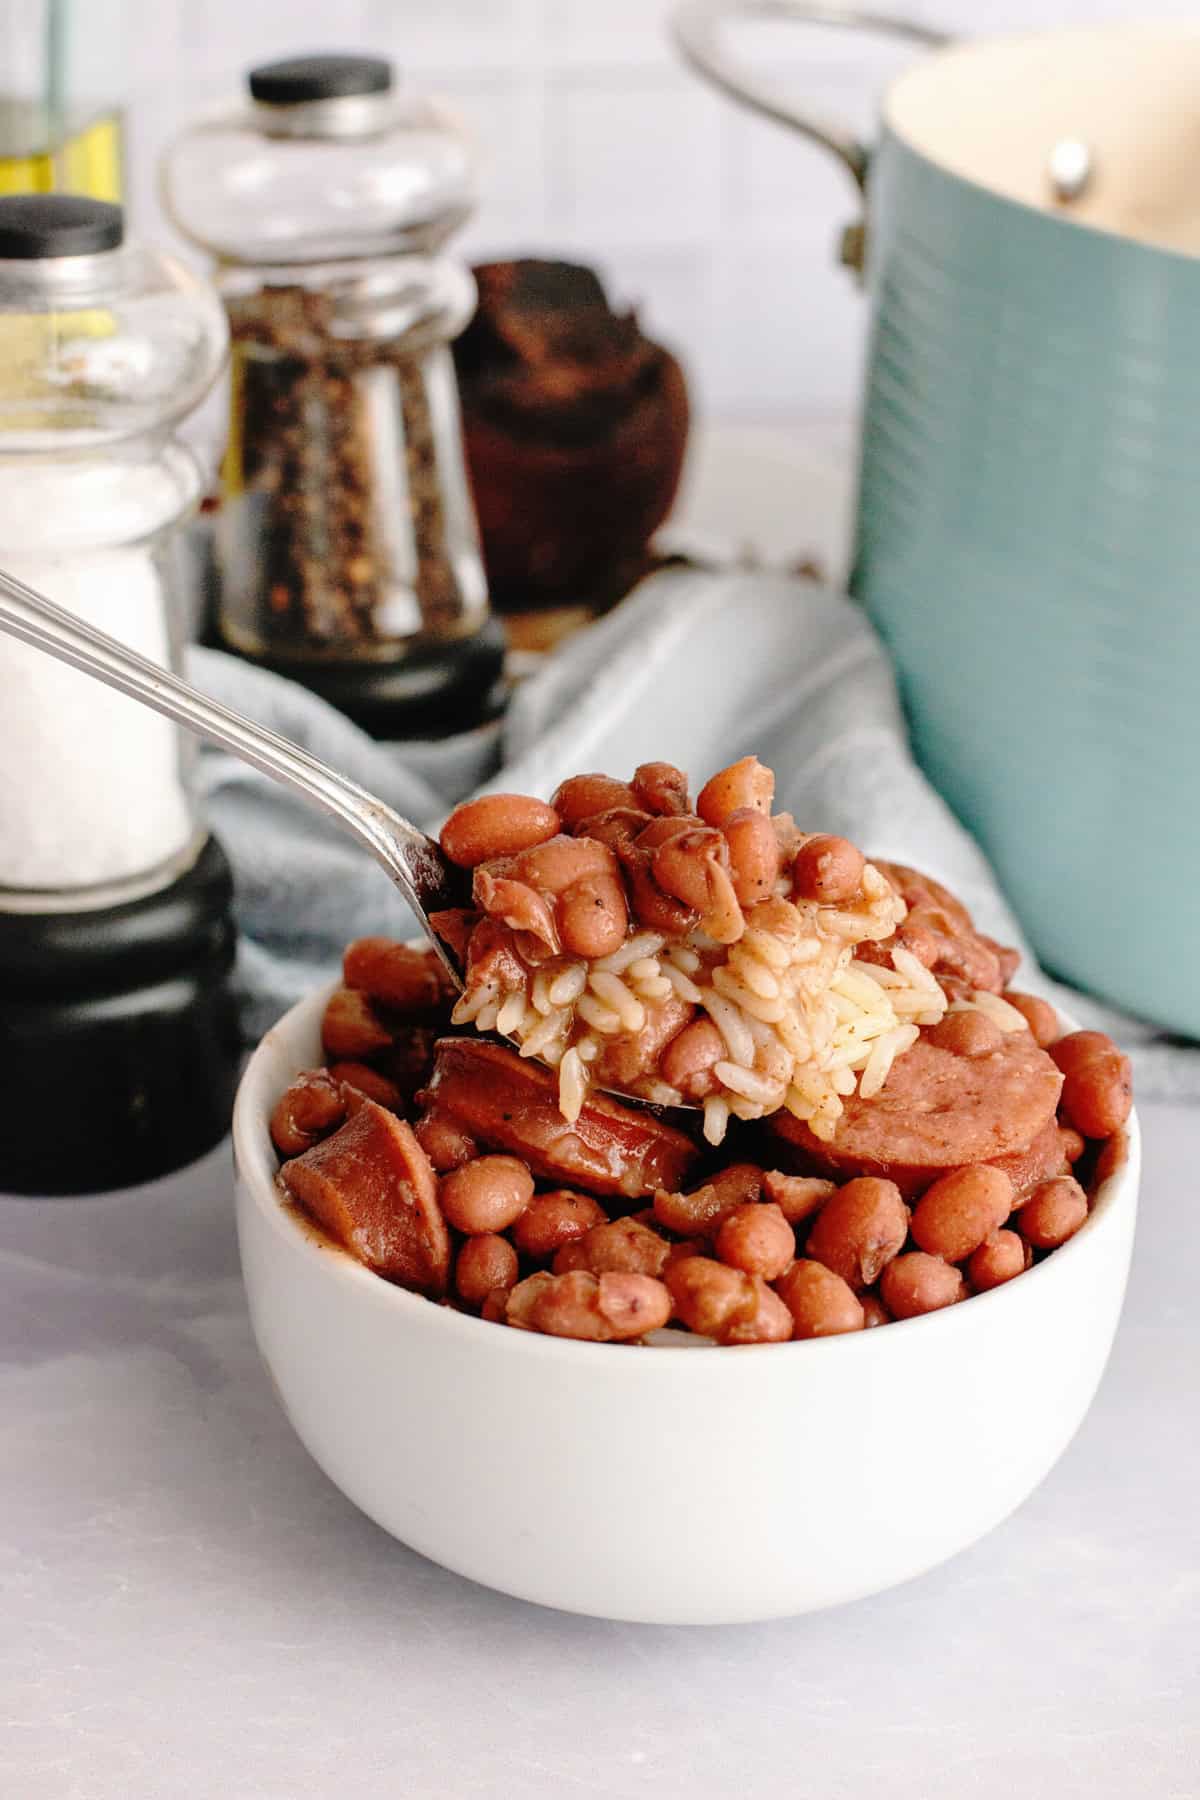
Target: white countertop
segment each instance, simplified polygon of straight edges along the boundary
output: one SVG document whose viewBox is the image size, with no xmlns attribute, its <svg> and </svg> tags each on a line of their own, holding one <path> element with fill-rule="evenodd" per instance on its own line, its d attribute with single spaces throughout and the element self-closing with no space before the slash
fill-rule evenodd
<svg viewBox="0 0 1200 1800">
<path fill-rule="evenodd" d="M 0 1791 L 14 1800 L 467 1800 L 565 1800 L 566 1796 L 889 1800 L 1193 1800 L 1200 1792 L 1200 1312 L 1199 1113 L 1145 1108 L 1147 1173 L 1130 1296 L 1111 1364 L 1086 1426 L 1036 1496 L 980 1546 L 904 1589 L 829 1613 L 760 1627 L 663 1629 L 592 1622 L 502 1598 L 423 1561 L 359 1515 L 308 1459 L 284 1419 L 254 1349 L 238 1277 L 226 1146 L 170 1182 L 102 1199 L 0 1205 Z"/>
</svg>

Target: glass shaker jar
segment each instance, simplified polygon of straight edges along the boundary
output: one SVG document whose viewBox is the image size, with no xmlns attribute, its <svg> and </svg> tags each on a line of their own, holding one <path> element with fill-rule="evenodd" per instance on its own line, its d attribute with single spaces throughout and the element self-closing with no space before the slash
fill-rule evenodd
<svg viewBox="0 0 1200 1800">
<path fill-rule="evenodd" d="M 191 782 L 194 740 L 163 718 L 32 647 L 0 633 L 0 1093 L 4 1094 L 0 1190 L 44 1195 L 102 1191 L 163 1175 L 207 1150 L 226 1131 L 240 1054 L 231 978 L 235 942 L 229 864 L 201 822 Z M 125 239 L 120 207 L 76 194 L 0 196 L 0 566 L 163 667 L 177 667 L 182 655 L 179 527 L 199 496 L 201 471 L 174 428 L 211 388 L 227 351 L 227 323 L 215 293 L 167 257 Z"/>
<path fill-rule="evenodd" d="M 468 269 L 439 253 L 472 206 L 472 156 L 461 130 L 434 103 L 395 92 L 390 64 L 372 58 L 325 55 L 265 65 L 249 73 L 249 104 L 186 130 L 167 151 L 163 172 L 166 203 L 183 233 L 217 258 L 216 282 L 229 314 L 232 342 L 230 431 L 217 526 L 220 635 L 228 647 L 306 683 L 382 737 L 449 727 L 477 719 L 499 674 L 503 639 L 489 617 L 486 585 L 463 457 L 456 382 L 449 345 L 472 316 L 476 291 Z"/>
<path fill-rule="evenodd" d="M 201 471 L 172 428 L 210 389 L 226 353 L 226 322 L 213 291 L 170 259 L 125 239 L 120 207 L 80 196 L 49 194 L 0 198 L 0 566 L 163 666 L 178 667 L 182 649 L 174 585 L 174 532 L 199 497 Z M 193 741 L 165 720 L 14 639 L 0 642 L 0 912 L 70 910 L 118 903 L 166 885 L 196 858 L 204 838 L 190 786 Z"/>
</svg>

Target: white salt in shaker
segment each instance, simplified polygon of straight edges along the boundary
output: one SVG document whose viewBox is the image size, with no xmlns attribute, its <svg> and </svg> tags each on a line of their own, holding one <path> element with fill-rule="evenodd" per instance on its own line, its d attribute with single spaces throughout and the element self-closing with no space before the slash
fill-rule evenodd
<svg viewBox="0 0 1200 1800">
<path fill-rule="evenodd" d="M 0 988 L 5 994 L 0 1070 L 10 1126 L 0 1136 L 0 1191 L 83 1192 L 146 1178 L 188 1160 L 224 1130 L 237 1045 L 227 978 L 233 947 L 228 867 L 200 821 L 190 782 L 193 742 L 166 720 L 14 638 L 1 636 L 0 670 Z M 125 238 L 121 208 L 81 196 L 50 194 L 0 197 L 0 566 L 165 667 L 177 667 L 182 651 L 175 532 L 199 498 L 201 471 L 173 431 L 213 385 L 228 347 L 224 311 L 211 289 L 170 259 Z"/>
<path fill-rule="evenodd" d="M 171 431 L 209 389 L 222 365 L 227 337 L 222 310 L 211 290 L 165 256 L 124 240 L 121 209 L 79 196 L 10 196 L 0 208 L 0 565 L 156 662 L 175 667 L 181 651 L 172 581 L 171 535 L 199 498 L 201 472 Z M 203 839 L 188 785 L 189 749 L 171 723 L 8 636 L 0 650 L 0 909 L 51 910 L 128 899 L 164 884 L 194 860 Z"/>
</svg>

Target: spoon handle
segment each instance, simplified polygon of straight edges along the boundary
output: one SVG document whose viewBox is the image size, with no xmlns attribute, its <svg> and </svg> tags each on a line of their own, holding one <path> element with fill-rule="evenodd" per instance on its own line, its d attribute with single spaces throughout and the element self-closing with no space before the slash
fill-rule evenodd
<svg viewBox="0 0 1200 1800">
<path fill-rule="evenodd" d="M 428 930 L 426 911 L 447 900 L 453 877 L 439 847 L 419 829 L 343 775 L 287 739 L 213 699 L 105 633 L 86 624 L 10 574 L 0 571 L 0 629 L 80 670 L 184 726 L 284 784 L 345 826 L 385 868 Z M 430 935 L 443 958 L 442 946 Z"/>
</svg>

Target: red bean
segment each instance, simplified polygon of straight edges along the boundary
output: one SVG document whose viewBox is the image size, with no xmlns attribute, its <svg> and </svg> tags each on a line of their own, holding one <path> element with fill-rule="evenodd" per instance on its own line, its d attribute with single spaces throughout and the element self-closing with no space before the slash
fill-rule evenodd
<svg viewBox="0 0 1200 1800">
<path fill-rule="evenodd" d="M 762 1192 L 763 1170 L 754 1164 L 731 1164 L 715 1174 L 701 1187 L 688 1193 L 672 1193 L 662 1190 L 656 1192 L 653 1203 L 655 1220 L 667 1229 L 684 1236 L 701 1236 L 713 1231 L 722 1219 L 740 1205 L 757 1201 Z"/>
<path fill-rule="evenodd" d="M 492 1293 L 514 1287 L 518 1274 L 518 1259 L 516 1251 L 507 1239 L 495 1233 L 484 1233 L 467 1239 L 459 1251 L 455 1266 L 455 1287 L 460 1298 L 471 1304 L 480 1304 Z"/>
<path fill-rule="evenodd" d="M 802 1339 L 845 1334 L 863 1329 L 866 1322 L 864 1306 L 849 1285 L 837 1274 L 820 1262 L 802 1259 L 793 1263 L 777 1282 L 776 1289 L 792 1317 L 794 1338 Z"/>
<path fill-rule="evenodd" d="M 740 808 L 730 815 L 723 828 L 728 850 L 734 891 L 741 906 L 750 907 L 767 898 L 772 892 L 780 873 L 781 853 L 773 823 L 767 815 L 750 808 Z"/>
<path fill-rule="evenodd" d="M 596 1276 L 581 1270 L 551 1278 L 535 1297 L 529 1314 L 533 1328 L 543 1333 L 595 1342 L 627 1341 L 664 1326 L 670 1316 L 671 1298 L 664 1284 L 648 1276 L 629 1273 L 606 1273 Z"/>
<path fill-rule="evenodd" d="M 859 892 L 865 861 L 860 851 L 844 838 L 821 834 L 808 839 L 797 851 L 793 863 L 793 884 L 797 896 L 824 904 L 840 904 L 852 900 Z"/>
<path fill-rule="evenodd" d="M 654 851 L 670 840 L 682 834 L 706 829 L 701 821 L 692 814 L 658 816 L 650 818 L 638 835 L 636 841 L 637 848 L 642 851 Z"/>
<path fill-rule="evenodd" d="M 397 1085 L 377 1070 L 360 1061 L 339 1061 L 330 1066 L 329 1075 L 335 1081 L 345 1083 L 380 1105 L 397 1112 L 402 1112 L 404 1104 L 403 1096 Z"/>
<path fill-rule="evenodd" d="M 790 1224 L 794 1226 L 807 1219 L 819 1210 L 835 1191 L 835 1183 L 829 1179 L 791 1175 L 777 1170 L 767 1172 L 763 1179 L 763 1196 L 777 1204 Z"/>
<path fill-rule="evenodd" d="M 836 1272 L 855 1292 L 873 1285 L 886 1264 L 901 1251 L 908 1233 L 909 1213 L 897 1186 L 889 1180 L 859 1176 L 835 1191 L 819 1212 L 807 1238 L 806 1255 Z"/>
<path fill-rule="evenodd" d="M 283 1157 L 293 1157 L 302 1153 L 340 1124 L 346 1115 L 346 1100 L 336 1079 L 323 1070 L 300 1073 L 283 1093 L 271 1114 L 269 1128 L 273 1143 Z"/>
<path fill-rule="evenodd" d="M 436 1109 L 420 1119 L 415 1126 L 415 1135 L 437 1173 L 445 1173 L 464 1165 L 479 1154 L 478 1143 L 448 1115 L 438 1113 Z"/>
<path fill-rule="evenodd" d="M 1081 1030 L 1061 1036 L 1051 1048 L 1052 1058 L 1064 1074 L 1070 1073 L 1098 1056 L 1106 1056 L 1117 1048 L 1112 1039 L 1102 1032 L 1091 1030 Z"/>
<path fill-rule="evenodd" d="M 439 1187 L 439 1200 L 443 1214 L 453 1227 L 470 1235 L 498 1233 L 515 1223 L 527 1209 L 533 1196 L 534 1186 L 533 1177 L 525 1164 L 515 1157 L 502 1155 L 486 1155 L 475 1159 L 442 1176 Z"/>
<path fill-rule="evenodd" d="M 967 1275 L 971 1287 L 978 1292 L 987 1291 L 1006 1282 L 1023 1272 L 1029 1265 L 1031 1257 L 1027 1246 L 1015 1231 L 1002 1229 L 993 1233 L 972 1253 L 967 1266 Z"/>
<path fill-rule="evenodd" d="M 792 1334 L 792 1316 L 778 1295 L 758 1276 L 747 1274 L 702 1256 L 693 1256 L 671 1262 L 664 1272 L 664 1281 L 670 1292 L 677 1317 L 691 1330 L 725 1345 L 787 1340 Z"/>
<path fill-rule="evenodd" d="M 975 1165 L 949 1172 L 933 1183 L 920 1198 L 912 1217 L 912 1235 L 921 1249 L 952 1262 L 962 1262 L 1004 1223 L 1016 1202 L 1012 1180 L 1003 1170 L 987 1165 Z"/>
<path fill-rule="evenodd" d="M 669 815 L 674 814 L 688 814 L 691 810 L 686 774 L 667 762 L 651 762 L 639 766 L 632 779 L 632 786 L 639 804 L 653 813 Z"/>
<path fill-rule="evenodd" d="M 953 1054 L 972 1059 L 991 1054 L 1001 1046 L 1004 1034 L 996 1023 L 978 1010 L 968 1009 L 963 1011 L 949 1012 L 925 1035 L 930 1043 Z"/>
<path fill-rule="evenodd" d="M 1050 1053 L 1065 1075 L 1059 1110 L 1063 1122 L 1090 1138 L 1108 1138 L 1126 1122 L 1132 1106 L 1132 1071 L 1129 1059 L 1103 1033 L 1079 1032 L 1062 1038 L 1050 1048 Z"/>
<path fill-rule="evenodd" d="M 859 1296 L 864 1316 L 864 1328 L 871 1329 L 892 1322 L 891 1317 L 879 1296 L 872 1291 Z"/>
<path fill-rule="evenodd" d="M 652 867 L 654 879 L 665 892 L 701 914 L 709 907 L 713 865 L 728 862 L 728 847 L 721 832 L 702 827 L 673 835 L 655 850 Z"/>
<path fill-rule="evenodd" d="M 1080 1184 L 1071 1176 L 1056 1177 L 1040 1185 L 1015 1216 L 1022 1236 L 1033 1247 L 1047 1250 L 1056 1248 L 1067 1241 L 1083 1224 L 1088 1214 L 1087 1196 Z"/>
<path fill-rule="evenodd" d="M 612 954 L 625 941 L 629 919 L 624 890 L 618 877 L 613 874 L 587 876 L 568 888 L 559 900 L 557 912 L 558 927 L 564 949 L 573 955 L 587 959 L 594 959 Z"/>
<path fill-rule="evenodd" d="M 695 1017 L 666 1046 L 659 1060 L 659 1073 L 663 1081 L 679 1090 L 685 1099 L 696 1100 L 715 1090 L 715 1081 L 710 1072 L 726 1055 L 724 1042 L 716 1026 L 706 1017 Z"/>
<path fill-rule="evenodd" d="M 1087 1145 L 1081 1133 L 1070 1127 L 1059 1126 L 1058 1131 L 1059 1142 L 1064 1160 L 1069 1164 L 1073 1164 L 1081 1158 Z"/>
<path fill-rule="evenodd" d="M 532 1318 L 538 1299 L 556 1279 L 549 1271 L 538 1271 L 516 1284 L 508 1293 L 504 1310 L 504 1321 L 511 1327 L 527 1330 L 534 1330 Z"/>
<path fill-rule="evenodd" d="M 440 1008 L 450 996 L 447 978 L 438 959 L 431 950 L 415 947 L 383 937 L 368 937 L 355 940 L 345 950 L 343 958 L 343 980 L 347 988 L 361 990 L 374 1000 L 405 1014 L 422 1013 Z"/>
<path fill-rule="evenodd" d="M 901 1254 L 888 1264 L 881 1279 L 880 1290 L 882 1301 L 894 1319 L 907 1319 L 940 1309 L 966 1298 L 967 1289 L 959 1269 L 937 1256 L 918 1251 Z"/>
<path fill-rule="evenodd" d="M 525 1255 L 539 1260 L 550 1258 L 564 1244 L 606 1222 L 607 1216 L 598 1202 L 589 1195 L 573 1193 L 566 1189 L 534 1196 L 516 1222 L 513 1234 L 518 1249 Z"/>
<path fill-rule="evenodd" d="M 457 966 L 463 968 L 466 964 L 471 936 L 478 922 L 478 912 L 473 908 L 455 907 L 430 911 L 428 916 L 431 927 L 442 942 L 448 947 Z"/>
<path fill-rule="evenodd" d="M 581 822 L 577 833 L 594 841 L 603 843 L 619 854 L 630 850 L 649 821 L 651 816 L 644 811 L 628 807 L 616 807 L 593 816 Z"/>
<path fill-rule="evenodd" d="M 569 832 L 576 830 L 583 822 L 608 811 L 620 808 L 637 808 L 638 802 L 630 785 L 603 774 L 589 773 L 574 776 L 564 781 L 552 796 L 551 805 L 558 815 L 564 829 Z"/>
<path fill-rule="evenodd" d="M 326 1006 L 321 1025 L 322 1045 L 329 1060 L 359 1060 L 389 1046 L 393 1040 L 393 1033 L 379 1017 L 367 996 L 359 991 L 342 988 L 332 994 Z"/>
<path fill-rule="evenodd" d="M 1128 1134 L 1123 1129 L 1118 1129 L 1104 1145 L 1097 1159 L 1094 1171 L 1094 1181 L 1097 1188 L 1117 1173 L 1124 1165 L 1128 1158 L 1129 1150 Z"/>
<path fill-rule="evenodd" d="M 773 772 L 749 755 L 717 773 L 706 783 L 697 800 L 697 812 L 710 826 L 722 827 L 736 811 L 747 809 L 769 815 L 774 794 L 775 781 Z"/>
<path fill-rule="evenodd" d="M 529 885 L 546 896 L 560 896 L 579 881 L 589 877 L 617 874 L 618 864 L 614 851 L 608 846 L 590 837 L 557 835 L 505 861 L 501 866 L 501 872 Z"/>
<path fill-rule="evenodd" d="M 721 1262 L 771 1281 L 782 1275 L 795 1256 L 795 1235 L 779 1207 L 770 1201 L 737 1205 L 720 1223 L 715 1240 L 716 1255 Z"/>
<path fill-rule="evenodd" d="M 635 1273 L 659 1276 L 669 1257 L 671 1246 L 667 1240 L 634 1217 L 598 1224 L 581 1237 L 570 1240 L 557 1251 L 552 1266 L 555 1275 L 581 1269 L 597 1275 L 604 1273 Z"/>
<path fill-rule="evenodd" d="M 697 1257 L 706 1257 L 708 1247 L 704 1239 L 690 1238 L 671 1244 L 664 1270 L 679 1261 Z"/>
<path fill-rule="evenodd" d="M 451 813 L 440 834 L 441 847 L 452 862 L 463 867 L 473 867 L 494 857 L 514 855 L 554 836 L 560 829 L 559 816 L 552 807 L 532 797 L 512 794 L 490 794 L 461 804 Z"/>
<path fill-rule="evenodd" d="M 1062 1034 L 1061 1025 L 1056 1011 L 1050 1003 L 1041 997 L 1009 989 L 1003 993 L 1004 1000 L 1023 1015 L 1039 1047 L 1047 1048 L 1056 1042 Z"/>
<path fill-rule="evenodd" d="M 526 934 L 536 939 L 548 954 L 557 955 L 561 947 L 552 906 L 547 897 L 528 884 L 505 876 L 497 876 L 489 866 L 481 866 L 474 872 L 473 895 L 476 903 L 490 919 L 500 921 L 513 932 Z"/>
<path fill-rule="evenodd" d="M 649 861 L 638 859 L 628 863 L 626 868 L 633 913 L 639 923 L 648 929 L 661 932 L 670 937 L 683 937 L 699 923 L 699 913 L 668 895 L 658 886 L 651 873 Z"/>
<path fill-rule="evenodd" d="M 502 1287 L 493 1290 L 485 1297 L 481 1310 L 481 1317 L 487 1322 L 505 1323 L 510 1289 Z M 469 1242 L 477 1242 L 481 1240 L 469 1240 Z"/>
</svg>

